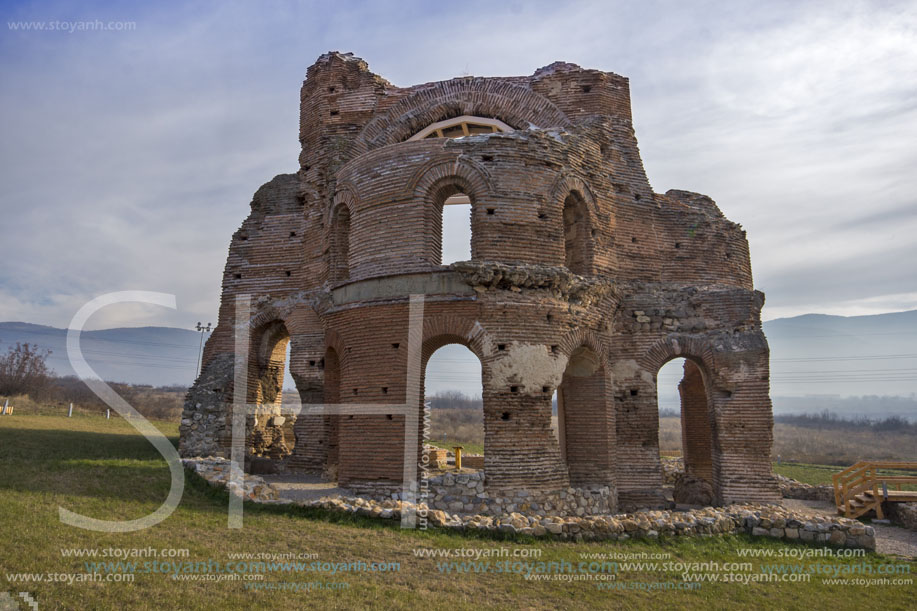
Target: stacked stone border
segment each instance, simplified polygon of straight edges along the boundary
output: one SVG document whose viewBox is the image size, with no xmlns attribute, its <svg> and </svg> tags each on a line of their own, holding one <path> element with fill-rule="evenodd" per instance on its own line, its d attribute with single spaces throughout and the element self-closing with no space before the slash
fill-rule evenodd
<svg viewBox="0 0 917 611">
<path fill-rule="evenodd" d="M 484 532 L 527 535 L 567 541 L 626 541 L 630 539 L 654 539 L 674 537 L 745 534 L 783 540 L 841 547 L 875 550 L 876 542 L 874 528 L 852 519 L 809 515 L 768 504 L 734 504 L 723 507 L 707 507 L 684 511 L 644 510 L 626 514 L 579 516 L 551 516 L 527 515 L 516 511 L 501 515 L 463 514 L 428 507 L 425 503 L 415 504 L 395 499 L 378 500 L 348 496 L 328 496 L 313 500 L 301 501 L 279 498 L 275 490 L 260 477 L 246 475 L 244 488 L 230 488 L 228 492 L 254 502 L 279 505 L 293 505 L 367 517 L 400 521 L 403 512 L 416 513 L 421 528 L 427 525 L 458 532 Z M 227 487 L 230 461 L 217 457 L 182 459 L 186 467 L 213 485 Z"/>
</svg>

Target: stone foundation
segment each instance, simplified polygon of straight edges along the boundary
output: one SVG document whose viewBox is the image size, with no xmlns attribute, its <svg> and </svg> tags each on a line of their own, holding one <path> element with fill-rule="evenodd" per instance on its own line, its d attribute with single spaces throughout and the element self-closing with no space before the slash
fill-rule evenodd
<svg viewBox="0 0 917 611">
<path fill-rule="evenodd" d="M 815 486 L 801 482 L 791 478 L 775 474 L 774 477 L 778 484 L 782 497 L 792 499 L 821 501 L 835 503 L 834 490 L 832 486 L 822 485 Z"/>
</svg>

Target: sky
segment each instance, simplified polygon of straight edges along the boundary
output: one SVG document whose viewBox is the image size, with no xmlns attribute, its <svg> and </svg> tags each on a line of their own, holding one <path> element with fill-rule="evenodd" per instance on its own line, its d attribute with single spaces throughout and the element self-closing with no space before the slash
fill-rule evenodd
<svg viewBox="0 0 917 611">
<path fill-rule="evenodd" d="M 16 320 L 65 327 L 85 302 L 110 291 L 143 290 L 175 294 L 177 310 L 153 306 L 113 306 L 93 316 L 87 328 L 157 325 L 187 327 L 216 319 L 222 270 L 231 235 L 247 215 L 253 191 L 275 175 L 297 170 L 299 91 L 307 67 L 326 51 L 353 52 L 393 84 L 403 86 L 466 75 L 527 75 L 557 59 L 630 77 L 635 129 L 649 180 L 657 193 L 676 188 L 710 194 L 726 215 L 747 228 L 756 287 L 767 294 L 764 319 L 814 312 L 853 315 L 917 309 L 917 11 L 914 2 L 342 2 L 267 2 L 117 3 L 0 2 L 0 205 L 3 253 L 0 268 L 0 321 Z M 22 22 L 96 22 L 109 30 L 23 30 Z"/>
</svg>

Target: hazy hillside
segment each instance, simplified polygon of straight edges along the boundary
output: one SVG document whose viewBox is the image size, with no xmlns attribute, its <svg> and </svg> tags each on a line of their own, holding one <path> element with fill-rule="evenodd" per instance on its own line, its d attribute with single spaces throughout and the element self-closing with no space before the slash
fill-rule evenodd
<svg viewBox="0 0 917 611">
<path fill-rule="evenodd" d="M 200 335 L 192 330 L 163 327 L 133 327 L 81 332 L 81 346 L 84 357 L 99 376 L 106 380 L 160 386 L 175 384 L 190 385 L 195 379 Z M 67 330 L 19 322 L 0 323 L 0 352 L 4 353 L 17 342 L 28 342 L 53 350 L 47 364 L 59 375 L 71 375 L 75 373 L 71 367 L 67 356 L 66 345 Z"/>
<path fill-rule="evenodd" d="M 764 327 L 771 349 L 772 395 L 819 394 L 862 395 L 895 395 L 908 396 L 917 391 L 917 310 L 869 316 L 845 317 L 812 314 L 766 322 Z"/>
</svg>

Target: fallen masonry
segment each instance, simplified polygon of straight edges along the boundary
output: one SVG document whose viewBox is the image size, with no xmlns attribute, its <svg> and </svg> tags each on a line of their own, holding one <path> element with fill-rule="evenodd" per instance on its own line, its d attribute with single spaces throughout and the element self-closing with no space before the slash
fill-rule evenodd
<svg viewBox="0 0 917 611">
<path fill-rule="evenodd" d="M 684 511 L 642 510 L 632 513 L 583 516 L 540 516 L 515 511 L 500 515 L 465 514 L 430 508 L 426 503 L 415 504 L 395 499 L 377 500 L 360 497 L 332 496 L 298 502 L 278 497 L 260 477 L 246 476 L 245 498 L 260 503 L 289 504 L 381 519 L 400 520 L 404 511 L 415 512 L 420 524 L 426 522 L 434 527 L 460 531 L 487 531 L 555 538 L 566 541 L 626 540 L 636 538 L 648 538 L 742 534 L 841 547 L 875 550 L 876 543 L 874 528 L 852 519 L 803 514 L 770 504 L 735 504 L 723 507 L 707 507 Z M 205 459 L 182 460 L 187 467 L 216 486 L 226 486 L 230 463 L 226 459 L 210 457 Z"/>
</svg>

